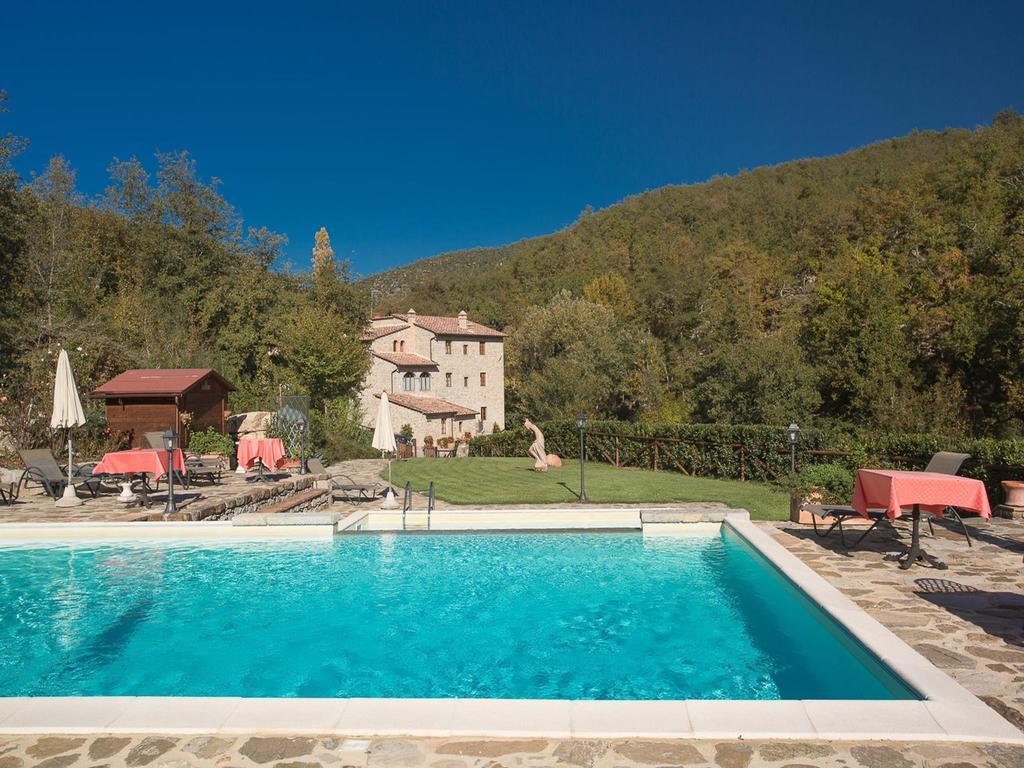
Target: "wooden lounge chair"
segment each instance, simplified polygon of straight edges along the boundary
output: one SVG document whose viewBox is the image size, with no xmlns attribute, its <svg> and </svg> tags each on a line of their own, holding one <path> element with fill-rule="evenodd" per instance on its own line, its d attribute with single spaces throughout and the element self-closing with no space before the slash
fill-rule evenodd
<svg viewBox="0 0 1024 768">
<path fill-rule="evenodd" d="M 204 458 L 198 454 L 193 453 L 186 456 L 185 461 L 186 487 L 197 479 L 202 478 L 214 484 L 218 484 L 222 480 L 222 475 L 226 468 L 223 457 L 215 458 Z"/>
<path fill-rule="evenodd" d="M 57 462 L 52 452 L 48 449 L 38 449 L 20 450 L 19 454 L 26 468 L 18 483 L 19 488 L 31 482 L 38 482 L 55 501 L 60 497 L 68 483 L 67 467 L 61 467 Z M 94 464 L 72 465 L 71 470 L 72 476 L 71 481 L 75 488 L 86 488 L 94 498 L 101 487 L 100 479 L 92 476 L 91 469 Z"/>
<path fill-rule="evenodd" d="M 855 541 L 852 547 L 847 544 L 842 523 L 847 519 L 863 517 L 850 505 L 829 505 L 807 504 L 803 507 L 812 513 L 812 523 L 816 534 L 823 539 L 838 527 L 843 548 L 856 549 L 875 528 L 884 521 L 888 521 L 887 510 L 868 510 L 868 517 L 872 522 L 871 526 Z M 931 459 L 923 471 L 954 475 L 958 473 L 964 462 L 970 458 L 969 454 L 946 452 L 937 452 Z M 947 507 L 945 513 L 954 517 L 960 525 L 969 547 L 973 545 L 967 528 L 955 507 Z M 819 529 L 818 518 L 834 521 L 825 531 Z M 935 515 L 930 513 L 926 520 L 933 535 L 932 519 Z"/>
<path fill-rule="evenodd" d="M 334 492 L 338 492 L 346 498 L 362 501 L 372 501 L 381 495 L 382 486 L 378 483 L 367 484 L 363 483 L 357 483 L 348 475 L 341 473 L 330 475 L 319 458 L 313 457 L 307 460 L 307 469 L 314 474 L 327 474 L 331 484 L 332 496 Z M 348 482 L 341 483 L 335 478 L 341 478 Z"/>
</svg>

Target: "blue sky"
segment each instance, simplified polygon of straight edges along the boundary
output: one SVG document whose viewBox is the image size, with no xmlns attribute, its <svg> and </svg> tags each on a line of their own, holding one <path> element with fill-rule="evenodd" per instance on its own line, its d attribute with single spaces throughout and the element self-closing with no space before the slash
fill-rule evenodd
<svg viewBox="0 0 1024 768">
<path fill-rule="evenodd" d="M 77 168 L 82 192 L 102 192 L 110 158 L 137 155 L 152 169 L 154 151 L 187 150 L 197 159 L 201 175 L 222 178 L 224 193 L 251 226 L 266 226 L 289 236 L 288 256 L 297 267 L 307 267 L 315 230 L 326 225 L 338 254 L 352 257 L 354 271 L 366 274 L 450 249 L 510 242 L 565 227 L 589 204 L 599 209 L 640 191 L 802 157 L 826 155 L 913 130 L 984 124 L 1005 106 L 1024 111 L 1024 3 L 775 2 L 771 3 L 538 2 L 292 3 L 15 3 L 0 12 L 0 87 L 8 91 L 13 113 L 0 119 L 0 130 L 26 135 L 32 146 L 16 165 L 25 176 L 60 152 Z"/>
</svg>

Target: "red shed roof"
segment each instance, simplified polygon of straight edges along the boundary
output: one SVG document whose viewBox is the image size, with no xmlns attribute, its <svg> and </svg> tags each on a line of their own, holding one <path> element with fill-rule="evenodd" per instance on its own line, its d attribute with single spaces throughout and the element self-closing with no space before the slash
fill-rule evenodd
<svg viewBox="0 0 1024 768">
<path fill-rule="evenodd" d="M 115 397 L 148 396 L 161 395 L 165 396 L 182 395 L 196 387 L 205 379 L 211 377 L 216 379 L 229 391 L 233 391 L 237 388 L 212 369 L 136 369 L 125 371 L 94 390 L 91 394 L 92 398 Z"/>
</svg>

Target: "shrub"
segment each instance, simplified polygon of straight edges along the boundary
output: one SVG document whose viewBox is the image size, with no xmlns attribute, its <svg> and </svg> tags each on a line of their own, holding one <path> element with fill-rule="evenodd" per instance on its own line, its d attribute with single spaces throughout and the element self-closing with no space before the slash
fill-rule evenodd
<svg viewBox="0 0 1024 768">
<path fill-rule="evenodd" d="M 830 462 L 819 464 L 810 464 L 799 471 L 786 476 L 778 483 L 793 497 L 800 499 L 813 499 L 828 504 L 847 504 L 852 499 L 856 473 L 843 463 Z"/>
<path fill-rule="evenodd" d="M 414 433 L 413 429 L 411 425 L 407 423 L 402 425 L 400 432 L 401 435 L 405 440 L 410 441 L 413 439 Z"/>
<path fill-rule="evenodd" d="M 234 443 L 230 436 L 218 433 L 212 426 L 201 432 L 195 432 L 190 435 L 188 451 L 203 454 L 216 454 L 231 455 L 234 451 Z"/>
</svg>

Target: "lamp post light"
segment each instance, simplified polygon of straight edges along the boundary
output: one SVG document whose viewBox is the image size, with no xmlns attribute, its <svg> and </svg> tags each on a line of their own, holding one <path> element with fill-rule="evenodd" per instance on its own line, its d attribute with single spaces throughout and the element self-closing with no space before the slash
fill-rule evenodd
<svg viewBox="0 0 1024 768">
<path fill-rule="evenodd" d="M 580 502 L 587 502 L 585 491 L 585 477 L 584 473 L 585 463 L 585 451 L 584 434 L 586 419 L 586 414 L 581 411 L 577 417 L 577 421 L 579 433 L 580 467 Z"/>
<path fill-rule="evenodd" d="M 178 434 L 170 428 L 163 433 L 163 447 L 168 453 L 168 468 L 167 472 L 168 480 L 168 495 L 163 514 L 169 516 L 177 512 L 174 495 L 175 452 L 178 447 Z"/>
<path fill-rule="evenodd" d="M 790 446 L 791 472 L 796 472 L 796 452 L 798 436 L 800 429 L 797 423 L 793 422 L 788 426 L 788 437 Z"/>
</svg>

